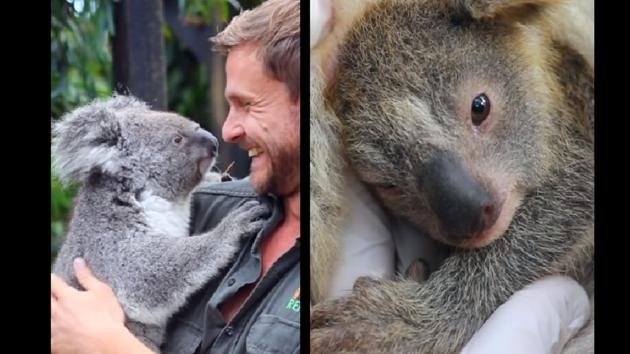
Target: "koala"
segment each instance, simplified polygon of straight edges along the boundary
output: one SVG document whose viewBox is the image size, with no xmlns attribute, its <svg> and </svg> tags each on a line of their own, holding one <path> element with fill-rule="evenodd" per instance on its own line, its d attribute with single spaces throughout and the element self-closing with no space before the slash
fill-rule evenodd
<svg viewBox="0 0 630 354">
<path fill-rule="evenodd" d="M 310 87 L 310 207 L 310 298 L 312 303 L 317 303 L 326 298 L 335 266 L 341 256 L 340 251 L 343 245 L 338 236 L 350 218 L 350 198 L 346 192 L 351 189 L 350 185 L 352 172 L 344 158 L 341 139 L 338 133 L 341 125 L 336 115 L 329 107 L 323 94 L 334 72 L 339 44 L 355 19 L 368 7 L 381 0 L 311 0 L 310 20 L 311 24 Z"/>
<path fill-rule="evenodd" d="M 189 238 L 190 205 L 192 192 L 214 162 L 217 154 L 217 139 L 197 124 L 174 113 L 152 111 L 146 104 L 132 97 L 116 96 L 107 100 L 97 101 L 70 112 L 54 124 L 52 148 L 55 171 L 63 183 L 81 182 L 82 186 L 76 197 L 68 234 L 53 267 L 53 272 L 77 288 L 81 288 L 74 275 L 72 260 L 77 257 L 84 258 L 97 278 L 111 286 L 126 314 L 128 328 L 156 353 L 162 341 L 167 321 L 185 302 L 187 298 L 218 274 L 231 260 L 239 248 L 239 241 L 260 231 L 267 208 L 255 201 L 247 202 L 229 214 L 214 230 Z"/>
<path fill-rule="evenodd" d="M 311 92 L 322 92 L 311 114 L 312 141 L 330 149 L 316 156 L 342 156 L 335 160 L 341 168 L 326 171 L 326 177 L 311 179 L 313 200 L 324 202 L 317 211 L 318 230 L 334 230 L 338 217 L 329 214 L 344 208 L 339 197 L 329 195 L 343 189 L 343 174 L 350 170 L 366 185 L 390 215 L 407 221 L 453 250 L 423 284 L 408 279 L 388 280 L 360 279 L 349 297 L 315 305 L 311 314 L 311 353 L 457 353 L 501 303 L 528 284 L 550 274 L 564 274 L 583 284 L 593 303 L 594 237 L 594 90 L 592 18 L 583 14 L 584 2 L 529 0 L 472 1 L 462 0 L 382 0 L 360 12 L 341 41 L 334 69 L 311 80 Z M 593 318 L 565 348 L 564 353 L 593 353 Z M 314 236 L 312 248 L 327 249 Z M 311 161 L 311 169 L 322 164 L 325 160 Z"/>
</svg>

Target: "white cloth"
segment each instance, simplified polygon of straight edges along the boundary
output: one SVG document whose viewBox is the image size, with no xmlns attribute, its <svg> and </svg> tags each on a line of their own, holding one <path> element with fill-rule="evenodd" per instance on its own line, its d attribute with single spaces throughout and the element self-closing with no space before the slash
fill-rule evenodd
<svg viewBox="0 0 630 354">
<path fill-rule="evenodd" d="M 588 321 L 591 313 L 589 300 L 585 291 L 575 280 L 562 276 L 551 276 L 535 282 L 514 294 L 508 301 L 498 308 L 469 342 L 460 354 L 543 354 L 560 353 L 564 346 Z"/>
<path fill-rule="evenodd" d="M 346 229 L 342 236 L 342 243 L 341 258 L 333 272 L 333 277 L 327 299 L 333 299 L 345 294 L 349 294 L 356 279 L 361 276 L 383 277 L 388 278 L 393 276 L 395 271 L 395 248 L 389 228 L 389 224 L 386 216 L 377 203 L 362 184 L 353 177 L 350 190 L 350 199 L 352 207 L 351 216 Z"/>
<path fill-rule="evenodd" d="M 311 49 L 328 34 L 330 27 L 328 24 L 332 15 L 332 0 L 310 0 L 310 47 Z"/>
<path fill-rule="evenodd" d="M 415 261 L 420 259 L 429 267 L 429 271 L 432 272 L 438 268 L 450 252 L 449 247 L 421 232 L 409 222 L 402 220 L 396 219 L 391 221 L 391 231 L 396 249 L 396 273 L 405 274 L 410 265 Z"/>
</svg>

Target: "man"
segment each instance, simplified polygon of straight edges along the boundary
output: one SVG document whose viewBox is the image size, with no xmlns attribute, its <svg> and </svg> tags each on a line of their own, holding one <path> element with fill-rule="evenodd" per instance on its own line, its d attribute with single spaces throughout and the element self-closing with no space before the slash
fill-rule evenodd
<svg viewBox="0 0 630 354">
<path fill-rule="evenodd" d="M 227 53 L 225 94 L 230 110 L 222 131 L 224 140 L 238 144 L 252 156 L 250 179 L 199 188 L 193 203 L 193 220 L 191 234 L 212 228 L 236 206 L 255 198 L 269 205 L 273 210 L 261 233 L 248 240 L 232 265 L 219 278 L 208 283 L 206 287 L 192 297 L 187 305 L 170 323 L 162 353 L 243 353 L 247 351 L 294 352 L 299 351 L 299 335 L 300 285 L 299 281 L 300 179 L 300 29 L 300 5 L 298 0 L 268 0 L 254 10 L 244 12 L 233 20 L 227 28 L 213 39 L 219 50 Z M 147 353 L 151 352 L 125 328 L 123 312 L 110 287 L 95 278 L 82 260 L 76 260 L 75 267 L 77 278 L 87 291 L 77 291 L 53 275 L 51 281 L 51 345 L 53 353 Z"/>
</svg>

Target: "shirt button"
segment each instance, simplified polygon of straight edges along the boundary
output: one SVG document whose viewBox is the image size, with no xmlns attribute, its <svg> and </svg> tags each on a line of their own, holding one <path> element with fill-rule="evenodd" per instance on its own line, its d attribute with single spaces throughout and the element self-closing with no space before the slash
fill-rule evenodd
<svg viewBox="0 0 630 354">
<path fill-rule="evenodd" d="M 235 280 L 236 279 L 233 278 L 229 279 L 227 284 L 228 286 L 232 286 L 235 282 Z"/>
<path fill-rule="evenodd" d="M 232 336 L 233 334 L 233 328 L 231 326 L 227 326 L 225 329 L 225 334 L 228 336 Z"/>
</svg>

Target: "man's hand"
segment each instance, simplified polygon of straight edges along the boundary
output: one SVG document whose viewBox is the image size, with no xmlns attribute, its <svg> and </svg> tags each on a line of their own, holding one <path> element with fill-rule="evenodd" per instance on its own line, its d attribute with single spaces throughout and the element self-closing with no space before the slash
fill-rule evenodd
<svg viewBox="0 0 630 354">
<path fill-rule="evenodd" d="M 96 279 L 83 260 L 78 259 L 73 263 L 78 281 L 86 290 L 82 292 L 71 287 L 56 275 L 51 274 L 51 352 L 55 354 L 93 353 L 132 353 L 149 352 L 127 329 L 124 324 L 125 316 L 122 308 L 112 290 L 108 285 Z M 127 348 L 124 352 L 118 350 Z M 130 348 L 139 348 L 134 351 Z"/>
</svg>

